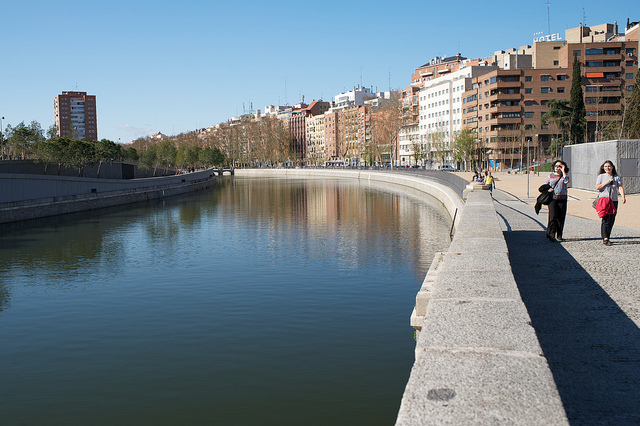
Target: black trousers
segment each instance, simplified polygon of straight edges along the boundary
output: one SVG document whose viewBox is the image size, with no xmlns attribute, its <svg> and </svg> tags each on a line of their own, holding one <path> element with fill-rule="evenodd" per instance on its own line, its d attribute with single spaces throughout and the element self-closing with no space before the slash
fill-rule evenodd
<svg viewBox="0 0 640 426">
<path fill-rule="evenodd" d="M 548 238 L 555 238 L 557 237 L 562 238 L 564 225 L 567 212 L 567 199 L 554 199 L 548 206 L 549 213 L 548 216 L 548 224 L 546 233 Z"/>
<path fill-rule="evenodd" d="M 613 226 L 615 222 L 616 214 L 608 215 L 602 218 L 601 227 L 601 235 L 603 239 L 609 239 L 612 231 Z M 617 213 L 618 204 L 617 201 L 613 202 L 615 208 Z"/>
</svg>

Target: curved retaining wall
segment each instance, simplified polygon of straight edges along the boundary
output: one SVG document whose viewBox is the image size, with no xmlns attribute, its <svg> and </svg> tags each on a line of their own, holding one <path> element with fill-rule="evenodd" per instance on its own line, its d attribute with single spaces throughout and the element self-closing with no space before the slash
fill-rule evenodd
<svg viewBox="0 0 640 426">
<path fill-rule="evenodd" d="M 236 170 L 236 176 L 310 178 L 347 178 L 409 186 L 439 199 L 455 219 L 455 236 L 447 252 L 437 254 L 417 296 L 410 324 L 417 330 L 416 359 L 403 396 L 396 425 L 455 424 L 569 424 L 554 381 L 512 274 L 506 245 L 490 193 L 479 186 L 469 186 L 466 204 L 449 188 L 439 183 L 401 173 L 367 171 L 306 169 L 268 169 L 264 170 Z"/>
<path fill-rule="evenodd" d="M 166 197 L 203 189 L 214 185 L 216 180 L 213 169 L 175 176 L 125 180 L 115 180 L 22 174 L 0 174 L 0 223 L 6 223 L 103 208 Z"/>
</svg>

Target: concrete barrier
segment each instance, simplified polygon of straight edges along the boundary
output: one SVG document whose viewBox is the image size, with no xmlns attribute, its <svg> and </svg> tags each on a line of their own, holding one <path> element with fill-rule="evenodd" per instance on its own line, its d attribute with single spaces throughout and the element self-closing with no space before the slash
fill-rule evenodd
<svg viewBox="0 0 640 426">
<path fill-rule="evenodd" d="M 9 174 L 0 174 L 0 223 L 6 223 L 103 208 L 177 195 L 213 186 L 216 179 L 211 169 L 203 171 L 167 177 L 124 180 L 110 180 L 56 176 Z"/>
<path fill-rule="evenodd" d="M 489 191 L 481 190 L 468 192 L 468 198 L 459 220 L 455 236 L 447 252 L 437 254 L 418 294 L 411 322 L 417 331 L 416 359 L 404 393 L 396 425 L 454 424 L 569 424 L 560 396 L 512 274 L 506 245 Z"/>
</svg>

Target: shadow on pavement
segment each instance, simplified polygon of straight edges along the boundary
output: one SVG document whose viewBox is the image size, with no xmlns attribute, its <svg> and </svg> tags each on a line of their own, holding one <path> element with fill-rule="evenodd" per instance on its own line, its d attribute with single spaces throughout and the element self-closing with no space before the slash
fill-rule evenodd
<svg viewBox="0 0 640 426">
<path fill-rule="evenodd" d="M 504 233 L 515 279 L 552 372 L 571 424 L 640 424 L 640 330 L 636 325 L 561 245 L 547 242 L 541 231 L 513 231 Z M 637 240 L 628 242 L 621 238 L 618 244 L 637 244 Z"/>
</svg>

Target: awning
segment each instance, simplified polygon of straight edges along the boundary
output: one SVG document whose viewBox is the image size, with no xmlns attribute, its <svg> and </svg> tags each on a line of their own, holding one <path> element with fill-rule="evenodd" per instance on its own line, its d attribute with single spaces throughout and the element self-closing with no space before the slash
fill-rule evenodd
<svg viewBox="0 0 640 426">
<path fill-rule="evenodd" d="M 586 74 L 586 78 L 604 78 L 604 73 L 602 72 L 590 72 L 592 73 L 587 72 Z"/>
</svg>

